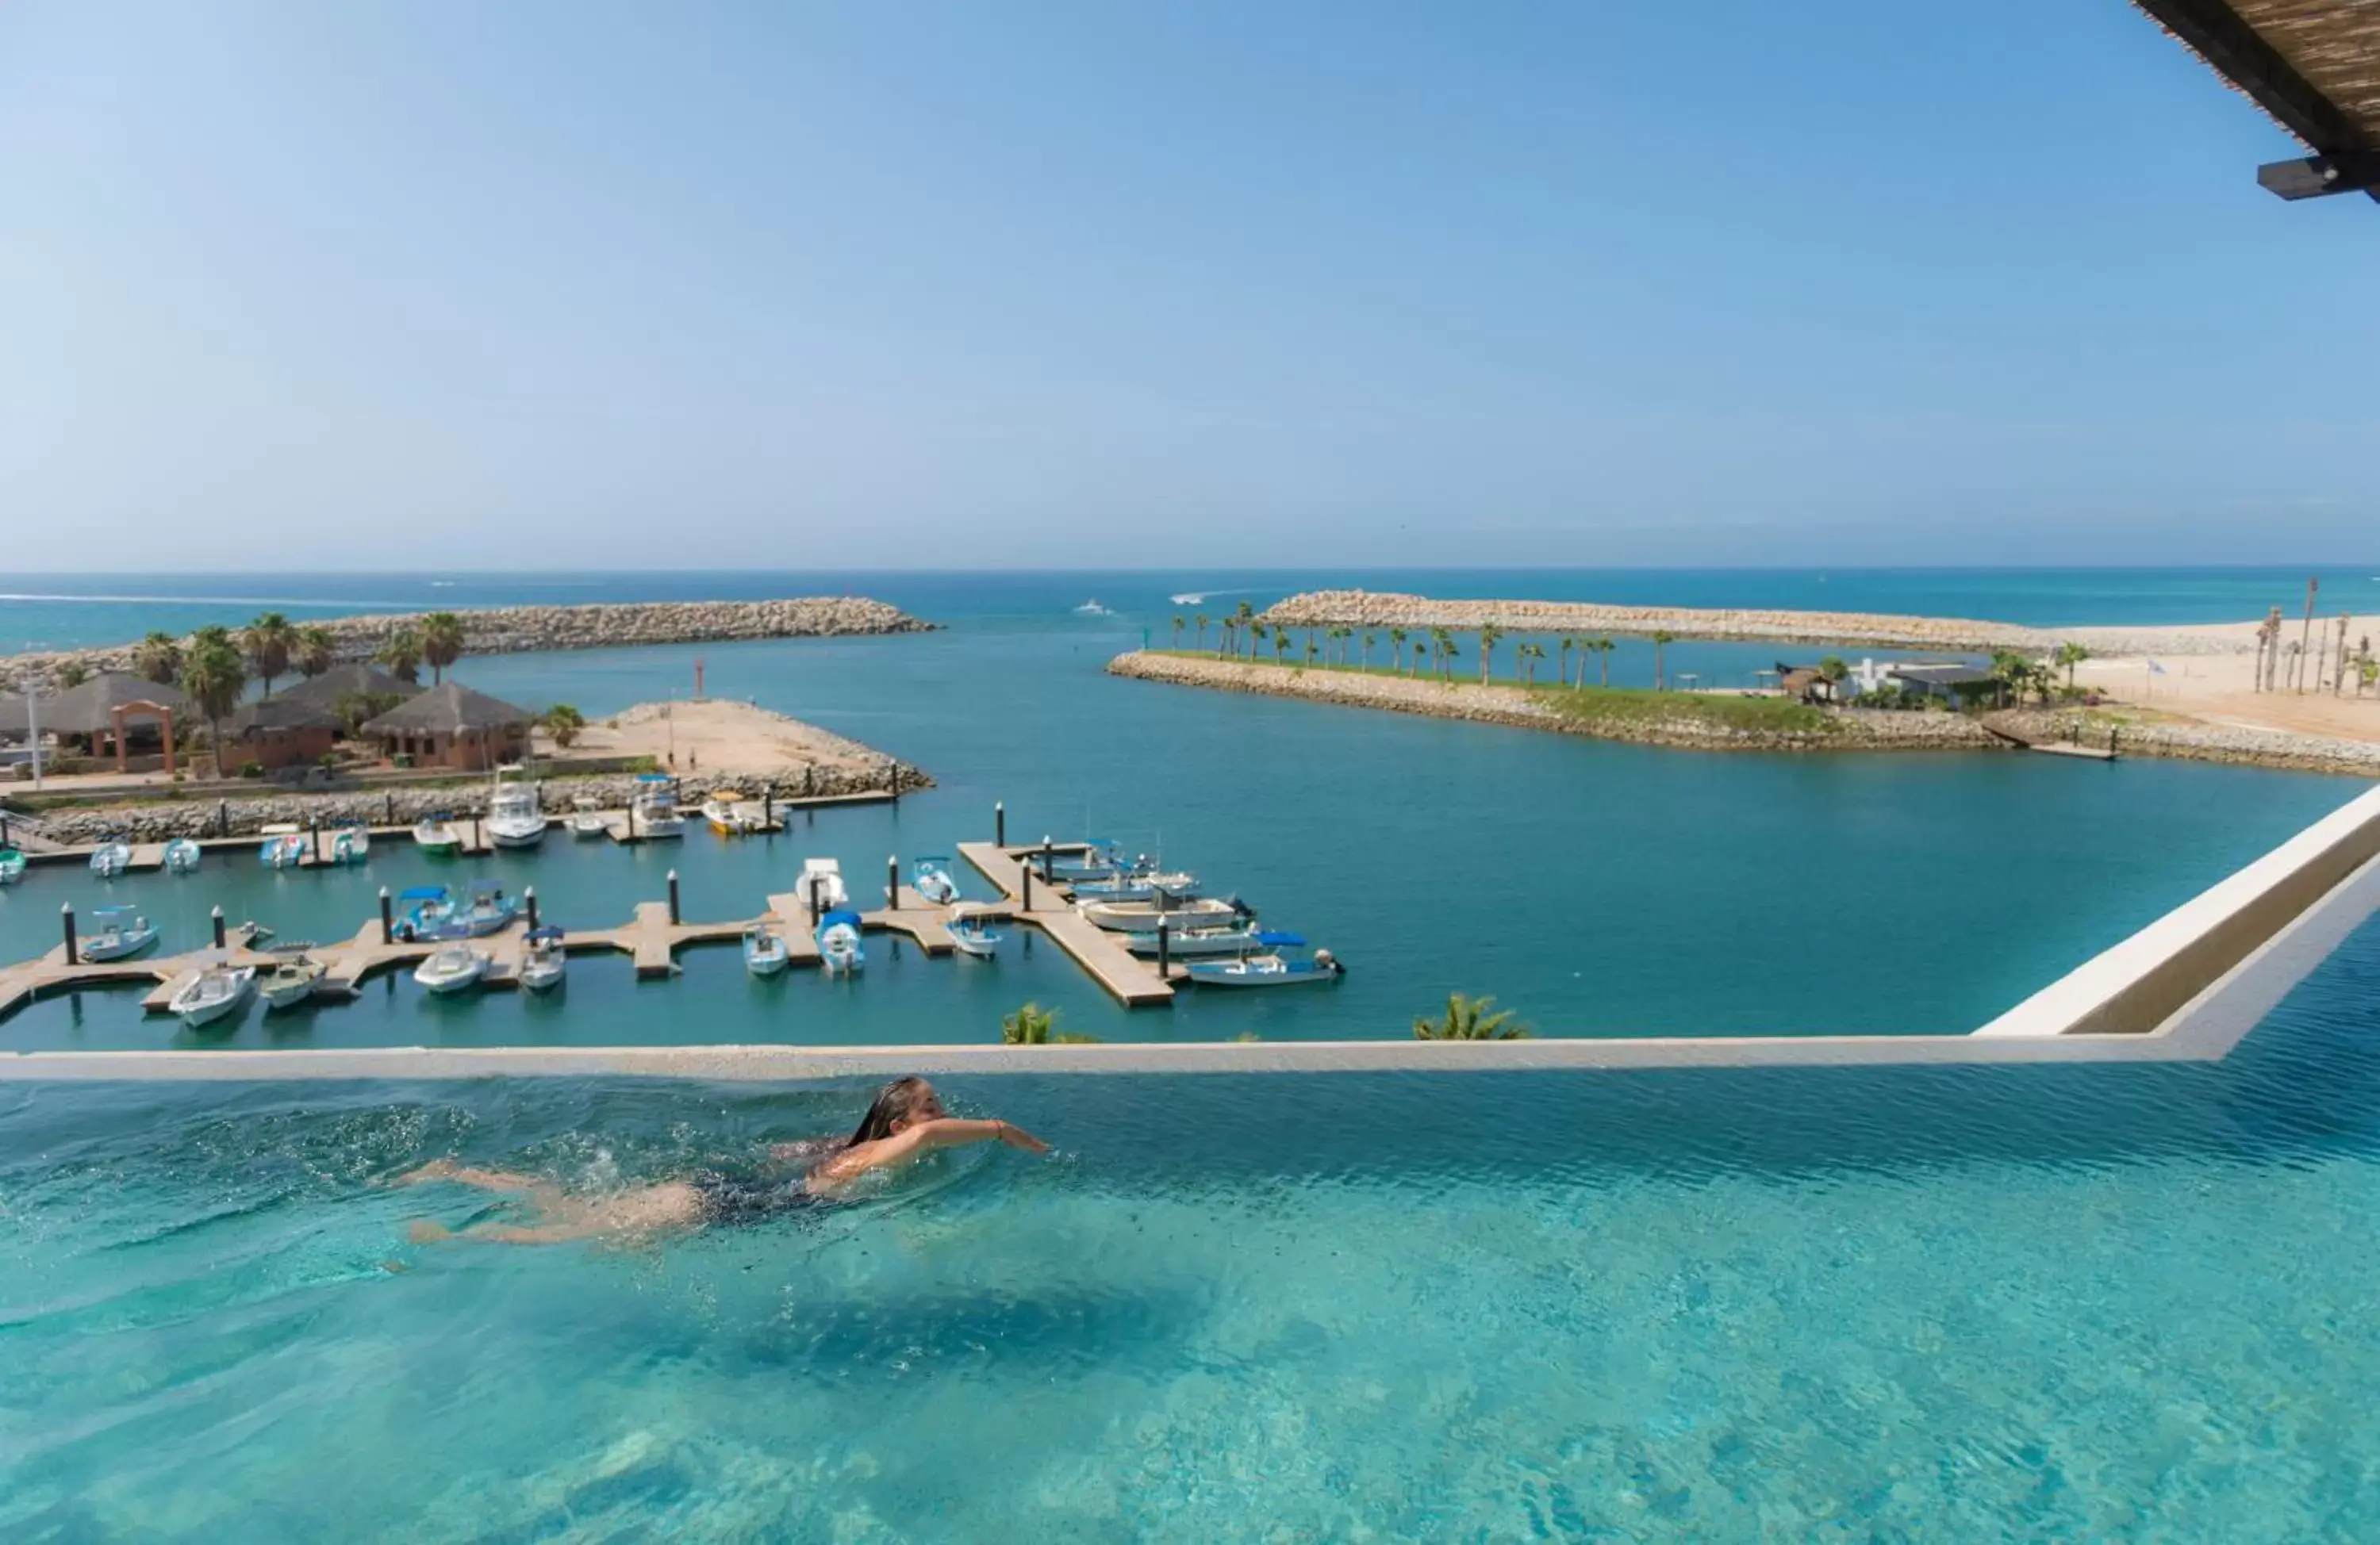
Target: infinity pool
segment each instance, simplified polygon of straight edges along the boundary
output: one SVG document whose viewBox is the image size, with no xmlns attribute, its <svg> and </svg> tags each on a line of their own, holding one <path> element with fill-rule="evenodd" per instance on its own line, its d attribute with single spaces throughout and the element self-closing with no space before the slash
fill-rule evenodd
<svg viewBox="0 0 2380 1545">
<path fill-rule="evenodd" d="M 0 1537 L 14 1540 L 1062 1539 L 2370 1538 L 2380 1527 L 2380 1327 L 2379 928 L 2366 926 L 2222 1065 L 950 1081 L 953 1101 L 1043 1131 L 1051 1158 L 971 1151 L 869 1202 L 635 1250 L 408 1244 L 408 1221 L 483 1216 L 487 1200 L 452 1189 L 389 1189 L 386 1177 L 449 1152 L 595 1189 L 686 1173 L 771 1141 L 849 1127 L 868 1091 L 600 1082 L 275 1087 L 20 1086 L 0 1091 Z"/>
</svg>

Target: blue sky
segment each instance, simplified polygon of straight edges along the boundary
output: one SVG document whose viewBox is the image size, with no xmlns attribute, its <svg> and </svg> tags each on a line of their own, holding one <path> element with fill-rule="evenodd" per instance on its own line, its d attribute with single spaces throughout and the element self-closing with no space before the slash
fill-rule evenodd
<svg viewBox="0 0 2380 1545">
<path fill-rule="evenodd" d="M 0 17 L 0 567 L 66 569 L 435 567 L 1128 565 L 1196 556 L 1236 563 L 2227 562 L 2367 558 L 2380 505 L 2380 207 L 2356 198 L 2288 206 L 2256 189 L 2252 168 L 2297 147 L 2120 0 L 2010 0 L 1992 7 L 1722 0 L 1667 6 L 1531 3 L 691 5 L 18 2 Z"/>
</svg>

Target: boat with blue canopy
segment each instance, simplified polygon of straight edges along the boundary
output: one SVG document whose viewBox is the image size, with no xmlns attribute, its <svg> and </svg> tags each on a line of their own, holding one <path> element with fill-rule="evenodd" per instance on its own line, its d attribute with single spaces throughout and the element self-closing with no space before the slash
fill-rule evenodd
<svg viewBox="0 0 2380 1545">
<path fill-rule="evenodd" d="M 820 920 L 816 936 L 820 953 L 825 968 L 832 972 L 856 972 L 865 966 L 865 952 L 861 938 L 863 923 L 859 914 L 847 909 L 837 909 L 825 913 Z"/>
<path fill-rule="evenodd" d="M 260 863 L 277 870 L 300 866 L 306 854 L 307 838 L 296 824 L 284 823 L 267 826 L 260 829 L 262 839 L 259 850 Z"/>
<path fill-rule="evenodd" d="M 917 859 L 913 865 L 913 887 L 923 899 L 936 906 L 952 904 L 958 898 L 958 888 L 951 870 L 951 859 L 946 856 L 927 856 Z"/>
<path fill-rule="evenodd" d="M 130 906 L 103 906 L 93 910 L 94 931 L 79 944 L 79 952 L 83 960 L 94 962 L 116 960 L 136 955 L 156 944 L 158 929 Z"/>
<path fill-rule="evenodd" d="M 1330 983 L 1343 975 L 1343 968 L 1328 950 L 1317 950 L 1310 960 L 1293 960 L 1275 954 L 1254 955 L 1225 960 L 1194 960 L 1184 965 L 1184 971 L 1190 981 L 1203 986 L 1233 987 L 1269 987 Z"/>
<path fill-rule="evenodd" d="M 1249 927 L 1225 927 L 1169 931 L 1163 952 L 1172 959 L 1188 960 L 1198 958 L 1248 955 L 1272 949 L 1304 947 L 1305 940 L 1298 934 Z M 1152 931 L 1120 934 L 1113 935 L 1136 956 L 1155 957 L 1160 953 L 1158 933 Z"/>
<path fill-rule="evenodd" d="M 505 894 L 499 881 L 480 879 L 471 882 L 469 899 L 450 916 L 443 937 L 477 937 L 493 934 L 513 923 L 518 913 L 518 902 Z"/>
<path fill-rule="evenodd" d="M 398 928 L 399 935 L 408 941 L 438 937 L 452 918 L 455 909 L 451 894 L 444 886 L 409 887 L 402 891 L 397 899 L 404 908 L 404 918 Z"/>
<path fill-rule="evenodd" d="M 129 843 L 121 837 L 112 837 L 93 851 L 89 861 L 91 872 L 102 878 L 113 878 L 122 875 L 128 865 L 132 851 Z"/>
</svg>

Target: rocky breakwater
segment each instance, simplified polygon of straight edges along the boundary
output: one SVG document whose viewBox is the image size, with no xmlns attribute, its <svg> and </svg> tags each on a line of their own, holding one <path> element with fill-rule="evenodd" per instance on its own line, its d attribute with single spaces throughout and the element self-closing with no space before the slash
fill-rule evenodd
<svg viewBox="0 0 2380 1545">
<path fill-rule="evenodd" d="M 1322 670 L 1135 651 L 1117 658 L 1108 667 L 1109 673 L 1146 681 L 1317 701 L 1670 747 L 1732 751 L 1988 750 L 2005 746 L 1969 718 L 1949 713 L 1828 711 L 1783 703 L 1693 694 L 1569 694 L 1554 689 Z M 1760 712 L 1739 715 L 1738 705 Z"/>
<path fill-rule="evenodd" d="M 524 606 L 455 611 L 464 628 L 466 656 L 764 639 L 885 634 L 930 631 L 934 626 L 881 601 L 850 596 L 746 601 L 610 603 L 572 606 Z M 421 629 L 428 613 L 382 613 L 322 620 L 294 616 L 293 622 L 328 628 L 339 661 L 368 659 L 400 628 Z M 12 688 L 30 675 L 48 675 L 71 663 L 91 671 L 134 670 L 137 644 L 0 658 L 0 680 Z"/>
<path fill-rule="evenodd" d="M 267 824 L 288 823 L 328 830 L 346 825 L 410 825 L 431 815 L 451 814 L 467 820 L 475 812 L 484 813 L 489 785 L 477 779 L 468 786 L 445 784 L 305 793 L 280 791 L 221 799 L 200 797 L 130 804 L 63 808 L 15 818 L 49 841 L 70 848 L 120 836 L 136 844 L 167 840 L 175 837 L 252 836 Z M 893 791 L 907 793 L 932 787 L 934 781 L 919 768 L 880 757 L 868 766 L 821 764 L 792 770 L 771 780 L 778 800 L 848 796 Z M 590 797 L 603 809 L 624 809 L 635 796 L 638 785 L 629 774 L 546 779 L 539 785 L 547 815 L 565 815 L 575 799 Z M 760 800 L 764 780 L 722 773 L 715 778 L 688 777 L 679 781 L 679 805 L 689 820 L 697 820 L 696 808 L 714 786 L 731 787 L 749 801 Z"/>
<path fill-rule="evenodd" d="M 2245 726 L 2168 720 L 2139 721 L 2088 710 L 2025 709 L 1993 715 L 1993 721 L 2031 739 L 2103 748 L 2112 743 L 2119 756 L 2153 756 L 2380 779 L 2380 744 Z"/>
<path fill-rule="evenodd" d="M 2045 652 L 2056 646 L 2058 635 L 2013 624 L 1982 621 L 1847 612 L 1673 608 L 1526 600 L 1435 599 L 1414 595 L 1339 590 L 1307 593 L 1284 599 L 1257 619 L 1274 626 L 1469 631 L 1490 625 L 1511 632 L 1645 636 L 1659 631 L 1692 639 L 1876 646 L 1947 652 L 1985 652 L 1999 648 Z"/>
</svg>

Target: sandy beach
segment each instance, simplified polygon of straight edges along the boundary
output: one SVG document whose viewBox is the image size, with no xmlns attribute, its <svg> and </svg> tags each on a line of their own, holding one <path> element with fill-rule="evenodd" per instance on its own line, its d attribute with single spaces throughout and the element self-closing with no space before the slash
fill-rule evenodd
<svg viewBox="0 0 2380 1545">
<path fill-rule="evenodd" d="M 803 722 L 741 701 L 708 700 L 638 705 L 613 717 L 589 721 L 571 749 L 571 755 L 648 757 L 687 776 L 733 775 L 781 779 L 809 766 L 855 774 L 880 769 L 888 760 L 884 754 Z M 540 731 L 540 751 L 551 750 Z"/>
<path fill-rule="evenodd" d="M 2329 632 L 2322 655 L 2323 686 L 2316 691 L 2310 661 L 2305 690 L 2258 691 L 2255 686 L 2257 622 L 2156 628 L 2080 628 L 2061 634 L 2092 649 L 2095 656 L 2076 668 L 2075 682 L 2128 705 L 2214 725 L 2380 742 L 2380 693 L 2359 691 L 2351 670 L 2342 691 L 2333 689 L 2338 619 L 2316 616 L 2312 634 L 2316 644 Z M 2287 647 L 2300 641 L 2302 621 L 2284 623 L 2282 673 L 2290 668 Z M 2374 624 L 2350 621 L 2347 647 L 2351 657 Z"/>
</svg>

